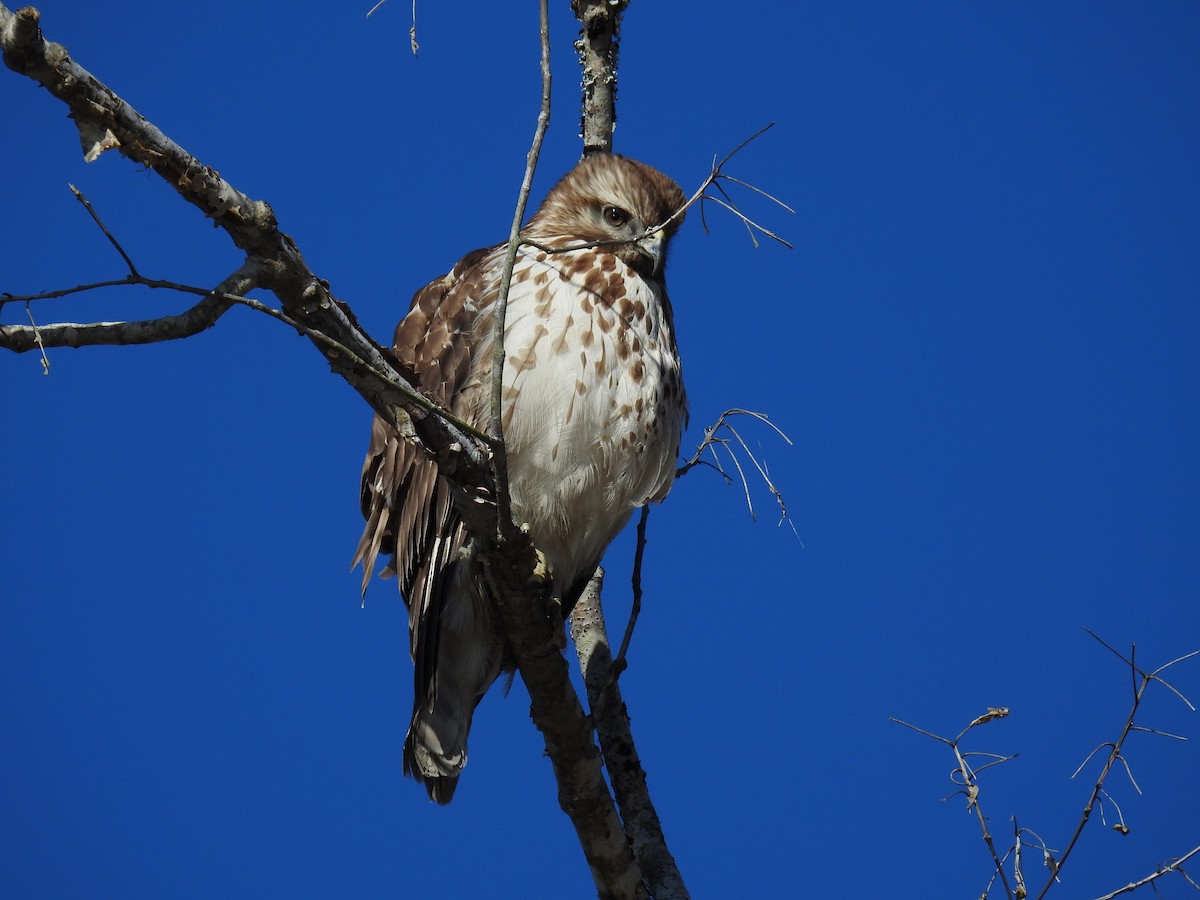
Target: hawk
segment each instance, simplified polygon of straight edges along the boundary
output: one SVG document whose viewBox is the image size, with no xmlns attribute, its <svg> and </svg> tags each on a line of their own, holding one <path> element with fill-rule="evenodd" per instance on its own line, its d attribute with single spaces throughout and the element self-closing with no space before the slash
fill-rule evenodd
<svg viewBox="0 0 1200 900">
<path fill-rule="evenodd" d="M 523 230 L 506 307 L 501 419 L 507 451 L 512 514 L 545 557 L 554 595 L 568 614 L 611 542 L 638 507 L 664 498 L 673 481 L 687 405 L 664 274 L 668 243 L 681 222 L 685 198 L 677 183 L 648 165 L 606 153 L 583 159 L 551 189 Z M 501 672 L 515 668 L 468 536 L 434 463 L 377 416 L 361 477 L 361 505 L 366 524 L 353 562 L 364 566 L 364 593 L 379 553 L 391 560 L 383 576 L 396 575 L 409 615 L 410 650 L 415 666 L 414 709 L 403 752 L 403 771 L 425 785 L 432 801 L 449 803 L 466 760 L 468 734 L 474 709 Z M 395 332 L 394 353 L 415 372 L 420 391 L 482 431 L 489 422 L 495 304 L 499 295 L 506 244 L 469 252 L 447 275 L 419 290 Z"/>
</svg>

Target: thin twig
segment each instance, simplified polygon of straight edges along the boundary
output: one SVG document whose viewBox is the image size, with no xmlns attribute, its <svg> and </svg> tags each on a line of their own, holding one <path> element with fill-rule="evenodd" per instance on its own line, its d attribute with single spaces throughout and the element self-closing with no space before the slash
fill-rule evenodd
<svg viewBox="0 0 1200 900">
<path fill-rule="evenodd" d="M 98 214 L 84 195 L 72 184 L 68 184 L 69 189 L 84 207 L 97 225 L 122 258 L 129 269 L 130 275 L 136 278 L 140 278 L 140 274 L 129 256 L 104 224 Z"/>
<path fill-rule="evenodd" d="M 1098 900 L 1110 900 L 1123 894 L 1133 892 L 1167 874 L 1177 871 L 1195 886 L 1195 882 L 1188 878 L 1182 869 L 1182 865 L 1194 856 L 1200 853 L 1200 846 L 1197 846 L 1183 856 L 1167 865 L 1156 868 L 1155 872 L 1136 882 L 1130 883 L 1116 890 L 1095 899 Z"/>
<path fill-rule="evenodd" d="M 619 676 L 627 667 L 626 655 L 641 608 L 642 594 L 641 576 L 646 539 L 646 532 L 650 506 L 642 507 L 636 531 L 637 539 L 633 569 L 631 574 L 632 590 L 632 603 L 631 612 L 613 668 L 614 677 Z"/>
<path fill-rule="evenodd" d="M 753 237 L 753 229 L 757 229 L 766 236 L 793 250 L 793 245 L 741 212 L 733 203 L 724 201 L 719 198 L 707 194 L 701 199 L 713 202 L 727 210 L 740 219 L 750 232 L 753 243 L 757 248 L 758 242 Z"/>
<path fill-rule="evenodd" d="M 497 538 L 503 541 L 512 526 L 506 452 L 504 443 L 502 419 L 505 323 L 512 276 L 520 240 L 520 233 L 539 156 L 550 119 L 551 105 L 551 78 L 548 9 L 548 0 L 539 0 L 539 26 L 541 57 L 541 101 L 535 129 L 511 225 L 502 271 L 499 296 L 494 305 L 494 320 L 491 395 L 491 418 L 488 429 L 493 451 L 497 499 Z"/>
<path fill-rule="evenodd" d="M 703 200 L 715 198 L 707 196 L 707 190 L 721 179 L 728 180 L 748 188 L 775 203 L 790 212 L 794 212 L 791 208 L 770 194 L 739 179 L 733 179 L 724 174 L 723 168 L 738 152 L 773 126 L 775 123 L 769 123 L 748 137 L 718 162 L 715 158 L 709 174 L 683 206 L 673 212 L 666 220 L 648 231 L 653 231 L 661 229 L 681 218 L 691 206 L 699 202 L 702 227 L 707 234 L 708 229 L 704 209 Z M 771 232 L 740 212 L 730 200 L 729 204 L 721 204 L 735 214 L 749 227 L 756 228 L 765 235 L 790 248 L 791 244 Z"/>
<path fill-rule="evenodd" d="M 729 419 L 741 415 L 748 416 L 767 425 L 791 447 L 793 441 L 764 414 L 739 408 L 730 408 L 721 413 L 713 424 L 705 429 L 704 437 L 693 455 L 676 470 L 676 478 L 681 477 L 697 465 L 709 465 L 720 473 L 729 484 L 733 481 L 725 471 L 716 452 L 717 447 L 723 448 L 733 462 L 742 483 L 751 518 L 756 518 L 751 494 L 745 473 L 728 439 L 721 435 L 727 431 L 749 458 L 775 500 L 780 510 L 780 524 L 787 519 L 787 506 L 782 493 L 771 479 L 764 463 L 760 463 L 738 431 L 730 423 Z M 707 451 L 712 457 L 714 463 L 709 463 L 702 458 Z"/>
<path fill-rule="evenodd" d="M 25 310 L 34 334 L 34 337 L 41 355 L 41 360 L 43 367 L 43 375 L 47 377 L 50 373 L 50 365 L 38 326 L 32 315 L 32 312 L 30 308 L 29 301 L 25 302 Z"/>
<path fill-rule="evenodd" d="M 986 713 L 973 720 L 953 739 L 946 738 L 899 719 L 892 717 L 892 721 L 932 738 L 948 746 L 955 756 L 956 764 L 950 775 L 951 782 L 964 788 L 948 796 L 963 794 L 967 797 L 968 810 L 974 812 L 980 827 L 982 838 L 992 859 L 993 872 L 983 896 L 987 896 L 996 877 L 999 877 L 1009 900 L 1024 896 L 1024 890 L 1019 868 L 1019 838 L 1016 846 L 1017 860 L 1016 878 L 1022 893 L 1014 893 L 1004 869 L 1004 864 L 1010 853 L 1000 856 L 988 827 L 988 818 L 984 815 L 979 799 L 980 789 L 977 779 L 978 772 L 1016 757 L 975 751 L 963 752 L 959 749 L 959 742 L 973 729 L 983 724 L 1008 716 L 1009 711 L 1006 707 L 988 708 Z M 994 760 L 976 770 L 967 763 L 967 758 L 973 756 L 989 756 Z"/>
<path fill-rule="evenodd" d="M 5 304 L 11 302 L 26 302 L 61 298 L 77 293 L 110 287 L 141 285 L 152 288 L 175 288 L 174 284 L 130 275 L 122 278 L 78 285 L 68 288 L 23 295 L 6 294 L 0 298 L 0 309 Z"/>
<path fill-rule="evenodd" d="M 1135 788 L 1141 793 L 1123 753 L 1123 749 L 1128 736 L 1136 730 L 1149 730 L 1135 726 L 1135 719 L 1148 686 L 1155 681 L 1165 683 L 1158 675 L 1165 667 L 1197 655 L 1198 651 L 1183 655 L 1151 672 L 1146 672 L 1136 666 L 1136 644 L 1132 645 L 1130 659 L 1126 657 L 1088 628 L 1083 628 L 1089 635 L 1129 667 L 1134 681 L 1133 701 L 1120 735 L 1116 741 L 1103 743 L 1089 753 L 1071 778 L 1077 777 L 1091 759 L 1103 748 L 1110 748 L 1107 756 L 1086 803 L 1070 840 L 1057 861 L 1057 872 L 1061 870 L 1080 838 L 1090 819 L 1093 809 L 1107 797 L 1117 811 L 1119 823 L 1116 827 L 1124 833 L 1128 832 L 1119 807 L 1105 789 L 1106 780 L 1114 765 L 1121 763 Z M 1042 900 L 1056 880 L 1053 872 L 1051 876 L 1038 894 L 1036 900 Z M 1194 709 L 1184 696 L 1173 690 L 1190 708 Z"/>
<path fill-rule="evenodd" d="M 762 189 L 750 183 L 730 175 L 722 174 L 722 178 L 727 181 L 740 185 L 756 193 L 773 202 L 785 210 L 790 213 L 795 214 L 795 210 L 787 204 L 778 198 Z"/>
<path fill-rule="evenodd" d="M 1015 815 L 1012 820 L 1014 833 L 1013 864 L 1014 880 L 1016 884 L 1016 897 L 1023 898 L 1027 895 L 1021 864 L 1021 849 L 1022 845 L 1021 830 Z"/>
</svg>

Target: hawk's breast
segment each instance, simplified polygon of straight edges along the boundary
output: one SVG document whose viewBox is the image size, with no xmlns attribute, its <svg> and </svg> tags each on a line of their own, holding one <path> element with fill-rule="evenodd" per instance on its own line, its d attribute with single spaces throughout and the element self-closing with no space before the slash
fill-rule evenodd
<svg viewBox="0 0 1200 900">
<path fill-rule="evenodd" d="M 662 287 L 639 276 L 614 255 L 593 249 L 554 254 L 524 249 L 515 267 L 506 316 L 503 413 L 514 514 L 519 523 L 529 523 L 535 544 L 544 551 L 560 586 L 586 574 L 635 508 L 664 495 L 673 479 L 685 405 L 678 354 Z M 491 341 L 479 335 L 481 348 Z"/>
</svg>

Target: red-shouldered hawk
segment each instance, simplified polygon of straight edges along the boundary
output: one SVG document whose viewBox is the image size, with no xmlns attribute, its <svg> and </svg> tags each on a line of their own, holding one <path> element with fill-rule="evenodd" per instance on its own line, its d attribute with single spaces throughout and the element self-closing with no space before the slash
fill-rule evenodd
<svg viewBox="0 0 1200 900">
<path fill-rule="evenodd" d="M 673 481 L 686 404 L 671 309 L 663 278 L 668 243 L 681 221 L 685 198 L 677 183 L 647 165 L 615 155 L 595 155 L 583 160 L 554 186 L 521 234 L 541 247 L 522 245 L 516 257 L 506 315 L 502 418 L 514 519 L 528 525 L 534 545 L 543 552 L 565 615 L 578 598 L 606 549 L 637 507 L 664 498 Z M 513 668 L 493 605 L 474 558 L 472 542 L 433 463 L 376 416 L 361 481 L 361 502 L 366 524 L 354 561 L 364 566 L 364 593 L 378 554 L 388 555 L 409 612 L 410 649 L 415 665 L 414 711 L 404 748 L 403 767 L 438 803 L 449 803 L 466 760 L 468 732 L 475 707 L 502 670 Z M 499 295 L 505 244 L 468 253 L 449 274 L 420 289 L 395 333 L 394 352 L 415 371 L 420 390 L 482 431 L 488 421 L 493 351 L 494 303 Z"/>
</svg>

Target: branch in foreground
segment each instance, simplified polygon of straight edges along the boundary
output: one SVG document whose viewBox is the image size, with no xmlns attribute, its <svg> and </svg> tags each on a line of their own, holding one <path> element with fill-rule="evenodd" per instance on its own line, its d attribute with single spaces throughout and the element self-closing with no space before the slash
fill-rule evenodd
<svg viewBox="0 0 1200 900">
<path fill-rule="evenodd" d="M 520 233 L 536 168 L 551 112 L 551 83 L 548 0 L 539 0 L 539 26 L 541 97 L 535 132 L 530 147 L 507 242 L 500 283 L 500 293 L 495 304 L 490 406 L 491 410 L 488 432 L 493 444 L 497 491 L 497 540 L 502 541 L 508 537 L 513 527 L 509 498 L 507 456 L 503 435 L 502 412 L 503 380 L 507 307 L 516 257 L 520 243 Z"/>
</svg>

